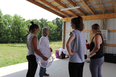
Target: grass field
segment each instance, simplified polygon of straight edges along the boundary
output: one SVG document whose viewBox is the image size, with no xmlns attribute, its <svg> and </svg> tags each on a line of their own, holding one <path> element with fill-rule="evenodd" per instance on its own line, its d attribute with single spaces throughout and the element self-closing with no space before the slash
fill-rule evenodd
<svg viewBox="0 0 116 77">
<path fill-rule="evenodd" d="M 27 49 L 26 44 L 0 44 L 0 67 L 8 66 L 11 65 L 20 63 L 27 62 L 26 56 L 27 52 Z M 57 50 L 62 47 L 62 42 L 61 41 L 57 41 L 55 42 L 50 42 L 50 46 L 53 50 L 53 54 L 55 51 L 56 50 Z"/>
</svg>

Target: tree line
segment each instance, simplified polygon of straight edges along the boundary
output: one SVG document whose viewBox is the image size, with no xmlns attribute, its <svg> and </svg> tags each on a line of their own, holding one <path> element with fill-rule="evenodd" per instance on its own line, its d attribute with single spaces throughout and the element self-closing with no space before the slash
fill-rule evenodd
<svg viewBox="0 0 116 77">
<path fill-rule="evenodd" d="M 62 40 L 62 20 L 61 18 L 57 18 L 51 21 L 47 21 L 47 20 L 42 18 L 38 20 L 36 19 L 28 20 L 24 20 L 26 19 L 16 14 L 13 16 L 12 16 L 8 14 L 3 15 L 1 10 L 0 12 L 0 43 L 24 43 L 26 42 L 26 38 L 29 33 L 28 29 L 31 24 L 30 21 L 33 21 L 34 23 L 39 25 L 39 31 L 37 35 L 36 35 L 38 38 L 39 39 L 42 35 L 41 36 L 42 32 L 42 28 L 45 27 L 49 28 L 49 40 L 51 41 L 55 41 Z"/>
</svg>

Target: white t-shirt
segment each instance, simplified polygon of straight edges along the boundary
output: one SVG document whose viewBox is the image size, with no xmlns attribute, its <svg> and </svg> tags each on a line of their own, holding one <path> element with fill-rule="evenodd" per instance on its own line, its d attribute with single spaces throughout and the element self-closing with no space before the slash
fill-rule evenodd
<svg viewBox="0 0 116 77">
<path fill-rule="evenodd" d="M 38 46 L 37 44 L 37 49 L 46 57 L 49 59 L 46 61 L 43 60 L 40 56 L 35 53 L 33 54 L 35 54 L 37 63 L 42 67 L 45 68 L 49 67 L 52 63 L 54 59 L 53 58 L 51 55 L 50 46 L 49 48 L 49 43 L 48 36 L 44 37 L 43 35 L 40 39 L 40 42 Z"/>
<path fill-rule="evenodd" d="M 74 38 L 74 39 L 71 43 L 71 51 L 76 52 L 78 52 L 73 55 L 71 57 L 70 55 L 69 62 L 80 63 L 84 62 L 85 61 L 84 57 L 86 46 L 86 40 L 85 36 L 83 32 L 78 30 L 74 30 L 70 33 L 73 34 Z"/>
<path fill-rule="evenodd" d="M 28 51 L 27 56 L 32 55 L 34 55 L 34 50 L 32 44 L 32 40 L 35 35 L 36 34 L 31 33 L 29 35 L 28 33 L 27 39 L 26 46 L 27 44 Z M 38 38 L 36 36 L 37 40 L 37 45 L 38 43 Z"/>
<path fill-rule="evenodd" d="M 47 47 L 50 48 L 49 45 L 49 43 L 48 36 L 44 37 L 46 36 L 42 36 L 40 39 L 40 41 L 39 45 L 42 45 Z"/>
</svg>

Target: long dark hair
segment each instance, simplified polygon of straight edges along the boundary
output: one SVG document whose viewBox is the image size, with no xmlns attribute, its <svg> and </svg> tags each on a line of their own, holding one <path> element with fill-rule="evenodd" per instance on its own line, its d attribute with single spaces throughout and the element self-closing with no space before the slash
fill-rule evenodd
<svg viewBox="0 0 116 77">
<path fill-rule="evenodd" d="M 84 28 L 83 19 L 81 16 L 78 16 L 78 17 L 71 19 L 71 23 L 75 24 L 75 29 L 78 29 L 79 31 L 83 31 Z"/>
<path fill-rule="evenodd" d="M 36 24 L 35 25 L 33 21 L 29 22 L 32 24 L 29 26 L 29 32 L 32 32 L 30 33 L 34 32 L 35 27 L 36 29 L 40 27 Z"/>
</svg>

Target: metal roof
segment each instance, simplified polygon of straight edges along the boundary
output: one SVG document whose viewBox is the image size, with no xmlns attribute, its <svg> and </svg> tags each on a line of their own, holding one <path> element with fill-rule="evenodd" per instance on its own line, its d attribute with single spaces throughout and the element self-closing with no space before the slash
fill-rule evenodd
<svg viewBox="0 0 116 77">
<path fill-rule="evenodd" d="M 36 6 L 42 7 L 42 8 L 47 10 L 59 16 L 64 18 L 67 17 L 74 17 L 80 15 L 82 16 L 93 15 L 103 14 L 116 13 L 116 0 L 26 0 L 32 3 L 38 5 Z M 69 10 L 61 11 L 61 9 L 66 8 L 74 7 L 76 6 L 80 6 L 80 8 L 73 9 Z"/>
</svg>

